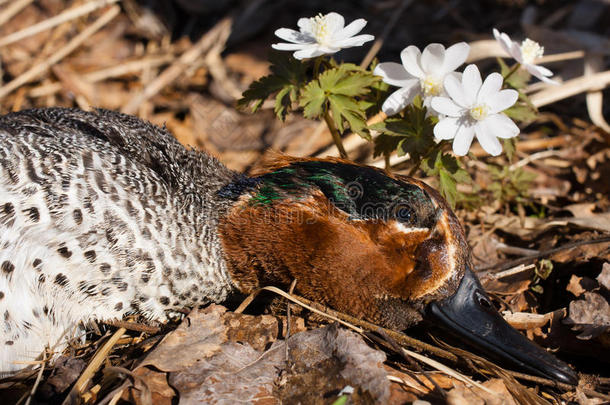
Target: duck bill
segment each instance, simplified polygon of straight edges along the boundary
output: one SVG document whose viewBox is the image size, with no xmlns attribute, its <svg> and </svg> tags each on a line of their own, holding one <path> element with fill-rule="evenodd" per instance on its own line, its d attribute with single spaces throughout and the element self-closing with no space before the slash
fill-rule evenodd
<svg viewBox="0 0 610 405">
<path fill-rule="evenodd" d="M 574 385 L 578 384 L 578 378 L 575 372 L 566 364 L 532 342 L 508 324 L 496 310 L 473 272 L 468 267 L 455 295 L 446 299 L 432 303 L 428 307 L 430 316 L 441 322 L 442 326 L 463 339 L 472 346 L 503 363 L 535 375 Z"/>
</svg>

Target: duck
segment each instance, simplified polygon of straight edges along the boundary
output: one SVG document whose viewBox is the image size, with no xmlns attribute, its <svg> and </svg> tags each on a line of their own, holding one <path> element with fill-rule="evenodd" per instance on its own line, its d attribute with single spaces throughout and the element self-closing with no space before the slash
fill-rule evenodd
<svg viewBox="0 0 610 405">
<path fill-rule="evenodd" d="M 132 116 L 102 109 L 91 111 L 56 107 L 15 112 L 0 117 L 0 315 L 0 373 L 8 376 L 40 358 L 45 349 L 61 350 L 67 339 L 77 336 L 92 321 L 111 321 L 135 313 L 150 321 L 164 322 L 172 312 L 226 300 L 233 295 L 248 294 L 265 285 L 285 287 L 296 281 L 295 293 L 335 309 L 401 332 L 425 320 L 447 328 L 490 357 L 497 358 L 518 369 L 569 384 L 577 384 L 578 376 L 568 365 L 529 340 L 503 321 L 473 271 L 469 249 L 461 223 L 437 191 L 417 179 L 335 158 L 300 158 L 274 154 L 259 170 L 248 176 L 231 170 L 206 152 L 185 148 L 167 130 Z"/>
</svg>

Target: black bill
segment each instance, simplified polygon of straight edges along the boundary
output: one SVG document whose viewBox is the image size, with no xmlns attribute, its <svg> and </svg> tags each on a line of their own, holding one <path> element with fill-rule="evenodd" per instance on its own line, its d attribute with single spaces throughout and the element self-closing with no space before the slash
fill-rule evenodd
<svg viewBox="0 0 610 405">
<path fill-rule="evenodd" d="M 442 326 L 466 340 L 470 344 L 489 355 L 508 365 L 539 376 L 574 385 L 578 384 L 578 376 L 568 365 L 535 344 L 509 325 L 496 310 L 473 272 L 467 269 L 459 287 L 453 296 L 438 302 L 431 303 L 428 308 L 430 315 L 442 322 Z"/>
</svg>

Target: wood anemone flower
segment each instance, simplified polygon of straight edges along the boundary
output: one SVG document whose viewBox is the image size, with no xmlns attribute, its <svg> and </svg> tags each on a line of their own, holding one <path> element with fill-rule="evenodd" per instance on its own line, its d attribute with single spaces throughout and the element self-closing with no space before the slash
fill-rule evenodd
<svg viewBox="0 0 610 405">
<path fill-rule="evenodd" d="M 298 20 L 299 31 L 286 28 L 281 28 L 275 31 L 275 35 L 290 43 L 277 43 L 272 45 L 273 48 L 278 50 L 297 51 L 292 55 L 297 59 L 302 59 L 311 58 L 326 54 L 333 54 L 344 48 L 361 46 L 365 43 L 374 39 L 374 36 L 366 34 L 361 35 L 357 35 L 366 25 L 367 21 L 363 19 L 358 19 L 346 26 L 344 17 L 337 13 L 332 12 L 325 15 L 320 14 L 311 18 L 302 18 Z"/>
</svg>

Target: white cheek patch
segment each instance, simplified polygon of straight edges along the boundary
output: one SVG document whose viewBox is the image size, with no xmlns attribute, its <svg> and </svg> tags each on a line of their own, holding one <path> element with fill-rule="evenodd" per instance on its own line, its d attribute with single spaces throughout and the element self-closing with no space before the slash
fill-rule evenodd
<svg viewBox="0 0 610 405">
<path fill-rule="evenodd" d="M 426 233 L 430 232 L 430 229 L 426 227 L 408 227 L 403 224 L 399 222 L 395 221 L 393 224 L 394 228 L 398 231 L 406 234 L 417 233 Z"/>
</svg>

